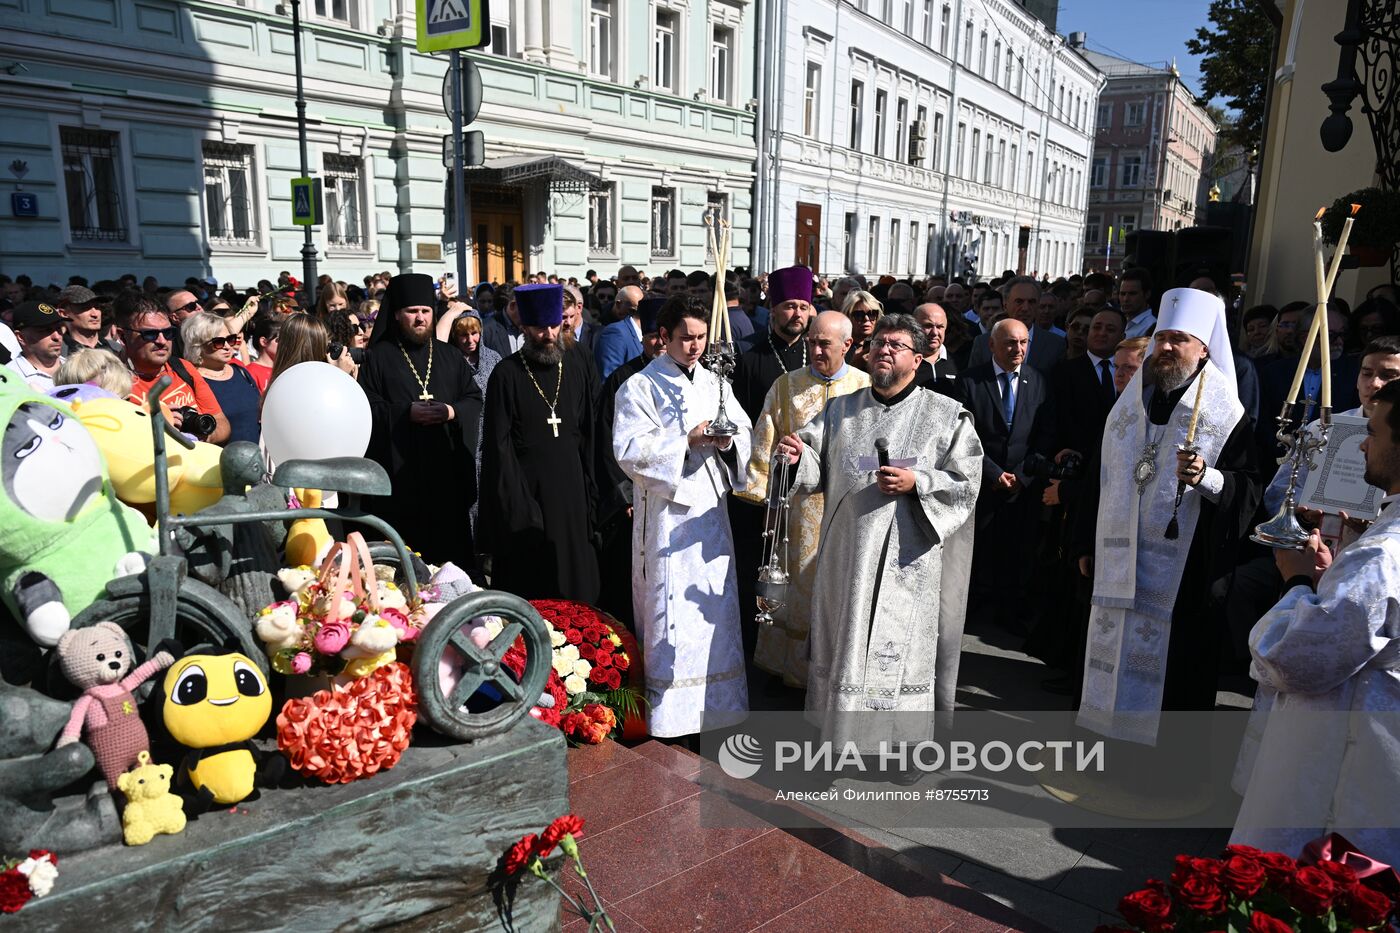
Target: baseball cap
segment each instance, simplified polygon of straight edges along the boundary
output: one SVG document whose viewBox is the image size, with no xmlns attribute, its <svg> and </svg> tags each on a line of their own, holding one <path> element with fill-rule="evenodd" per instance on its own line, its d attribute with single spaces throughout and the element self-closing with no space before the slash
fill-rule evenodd
<svg viewBox="0 0 1400 933">
<path fill-rule="evenodd" d="M 64 322 L 54 306 L 42 301 L 26 301 L 17 306 L 13 313 L 13 325 L 16 330 L 24 328 L 44 328 L 60 325 Z"/>
<path fill-rule="evenodd" d="M 75 284 L 65 287 L 58 296 L 58 303 L 64 305 L 83 305 L 88 304 L 96 300 L 96 294 L 87 287 Z"/>
</svg>

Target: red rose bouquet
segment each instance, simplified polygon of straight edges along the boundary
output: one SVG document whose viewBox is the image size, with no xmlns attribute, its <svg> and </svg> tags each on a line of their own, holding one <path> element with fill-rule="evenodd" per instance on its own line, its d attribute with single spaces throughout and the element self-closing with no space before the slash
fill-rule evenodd
<svg viewBox="0 0 1400 933">
<path fill-rule="evenodd" d="M 587 921 L 589 933 L 598 930 L 614 930 L 615 926 L 603 907 L 583 866 L 577 844 L 583 833 L 583 820 L 571 813 L 557 818 L 539 834 L 527 834 L 511 846 L 502 859 L 501 870 L 505 881 L 509 882 L 524 869 L 545 881 L 558 891 L 569 908 Z M 593 903 L 591 908 L 584 904 L 582 897 L 576 898 L 564 890 L 544 867 L 543 859 L 549 856 L 557 846 L 572 863 L 574 872 L 583 882 Z"/>
<path fill-rule="evenodd" d="M 1198 931 L 1228 930 L 1232 933 L 1326 933 L 1387 930 L 1397 902 L 1383 889 L 1394 876 L 1375 875 L 1362 878 L 1345 862 L 1322 858 L 1307 864 L 1277 852 L 1266 852 L 1247 846 L 1228 846 L 1218 859 L 1178 855 L 1168 883 L 1150 878 L 1144 887 L 1123 897 L 1117 910 L 1128 926 L 1100 926 L 1095 933 L 1194 933 Z"/>
</svg>

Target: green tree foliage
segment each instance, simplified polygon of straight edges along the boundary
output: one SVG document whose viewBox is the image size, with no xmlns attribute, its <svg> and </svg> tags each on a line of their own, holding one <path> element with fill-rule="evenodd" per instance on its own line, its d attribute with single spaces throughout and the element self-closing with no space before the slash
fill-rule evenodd
<svg viewBox="0 0 1400 933">
<path fill-rule="evenodd" d="M 1208 13 L 1209 25 L 1198 28 L 1195 39 L 1187 40 L 1187 48 L 1192 54 L 1201 56 L 1203 99 L 1223 99 L 1238 117 L 1222 127 L 1221 145 L 1237 144 L 1247 152 L 1260 146 L 1266 114 L 1267 87 L 1273 64 L 1274 31 L 1272 25 L 1255 0 L 1212 0 Z"/>
</svg>

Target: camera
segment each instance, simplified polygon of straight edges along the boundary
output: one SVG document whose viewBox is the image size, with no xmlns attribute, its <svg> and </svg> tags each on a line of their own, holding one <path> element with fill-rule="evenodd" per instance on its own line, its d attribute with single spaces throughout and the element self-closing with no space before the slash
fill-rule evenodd
<svg viewBox="0 0 1400 933">
<path fill-rule="evenodd" d="M 345 345 L 337 342 L 330 342 L 328 345 L 327 355 L 328 361 L 333 362 L 339 359 L 342 354 L 345 350 Z"/>
<path fill-rule="evenodd" d="M 217 427 L 217 422 L 214 416 L 199 412 L 194 406 L 186 406 L 173 410 L 181 416 L 181 431 L 195 436 L 199 438 L 206 438 L 213 434 Z"/>
<path fill-rule="evenodd" d="M 1028 475 L 1036 479 L 1055 480 L 1074 479 L 1080 475 L 1084 465 L 1082 455 L 1071 451 L 1058 463 L 1054 459 L 1035 454 L 1028 456 L 1025 465 L 1025 470 Z"/>
</svg>

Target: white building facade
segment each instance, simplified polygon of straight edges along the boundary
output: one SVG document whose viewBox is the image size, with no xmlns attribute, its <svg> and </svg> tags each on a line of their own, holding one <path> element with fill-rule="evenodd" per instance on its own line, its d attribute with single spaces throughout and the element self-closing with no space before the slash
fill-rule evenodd
<svg viewBox="0 0 1400 933">
<path fill-rule="evenodd" d="M 300 174 L 290 4 L 283 0 L 0 0 L 5 22 L 0 44 L 0 166 L 23 165 L 0 180 L 35 197 L 35 211 L 0 213 L 0 272 L 62 283 L 72 273 L 99 280 L 129 272 L 170 282 L 209 275 L 245 286 L 284 270 L 301 277 L 302 230 L 292 224 L 290 180 Z M 650 272 L 704 267 L 706 210 L 723 214 L 734 224 L 733 263 L 747 265 L 755 150 L 754 75 L 755 0 L 492 0 L 492 47 L 466 54 L 480 69 L 485 101 L 472 128 L 485 131 L 486 164 L 467 173 L 468 284 L 543 271 L 580 276 L 591 266 L 607 276 L 626 262 Z M 413 0 L 302 0 L 301 8 L 309 172 L 323 180 L 326 218 L 314 231 L 320 271 L 351 282 L 379 270 L 439 273 L 456 268 L 454 224 L 442 151 L 451 124 L 442 106 L 447 55 L 416 52 Z"/>
<path fill-rule="evenodd" d="M 759 41 L 760 92 L 775 118 L 770 126 L 761 115 L 755 231 L 759 267 L 774 267 L 802 261 L 826 276 L 859 271 L 868 275 L 919 276 L 932 273 L 994 275 L 1008 269 L 1052 277 L 1080 270 L 1097 98 L 1105 81 L 1096 69 L 1042 22 L 1011 0 L 790 0 L 773 8 L 775 42 Z"/>
</svg>

